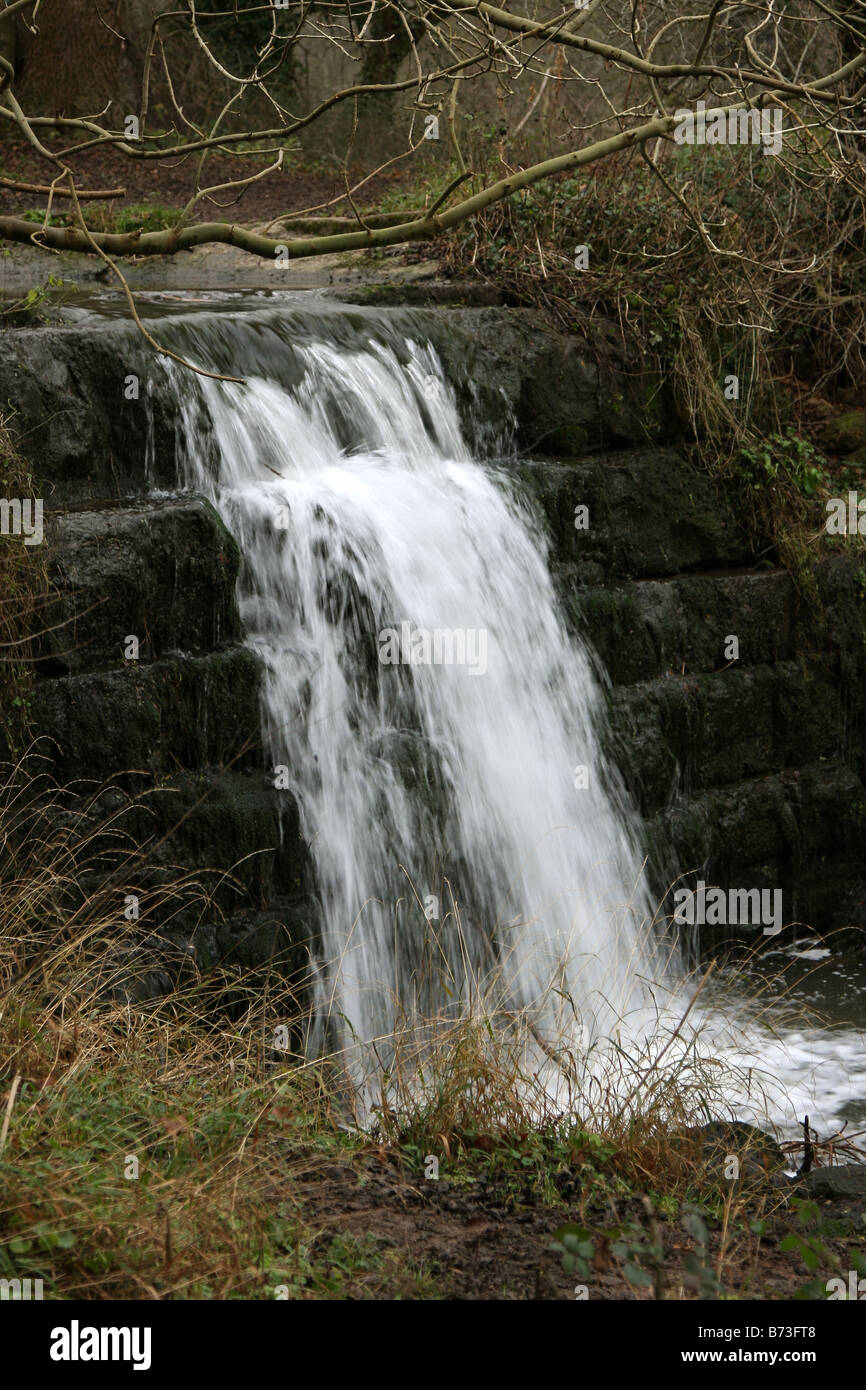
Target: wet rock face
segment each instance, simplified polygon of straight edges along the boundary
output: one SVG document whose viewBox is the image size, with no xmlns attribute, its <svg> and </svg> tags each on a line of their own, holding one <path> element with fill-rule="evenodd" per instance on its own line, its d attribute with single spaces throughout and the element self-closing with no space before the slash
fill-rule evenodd
<svg viewBox="0 0 866 1390">
<path fill-rule="evenodd" d="M 9 403 L 45 507 L 45 554 L 52 592 L 37 645 L 32 717 L 40 742 L 32 770 L 70 788 L 62 806 L 47 807 L 48 827 L 77 826 L 90 845 L 87 862 L 125 860 L 133 843 L 144 850 L 127 872 L 141 892 L 154 894 L 138 944 L 128 961 L 118 953 L 106 967 L 106 987 L 142 999 L 166 991 L 180 972 L 225 961 L 251 969 L 272 961 L 297 969 L 299 944 L 310 937 L 316 920 L 307 851 L 291 792 L 276 790 L 260 750 L 259 661 L 244 645 L 235 592 L 239 550 L 212 506 L 201 497 L 148 495 L 155 489 L 177 489 L 173 404 L 161 396 L 145 409 L 154 369 L 124 324 L 108 322 L 97 331 L 53 328 L 4 334 L 0 398 Z M 177 878 L 178 868 L 201 875 L 213 901 L 209 909 L 160 899 L 159 886 Z M 94 805 L 90 798 L 104 778 L 114 787 Z M 81 884 L 82 892 L 96 884 L 89 866 Z"/>
<path fill-rule="evenodd" d="M 642 814 L 654 894 L 660 899 L 683 874 L 725 888 L 782 889 L 785 923 L 798 921 L 817 929 L 866 928 L 866 871 L 862 850 L 866 828 L 866 653 L 857 564 L 843 548 L 817 566 L 817 598 L 799 596 L 790 574 L 780 569 L 758 569 L 735 520 L 715 494 L 709 479 L 673 449 L 640 449 L 522 465 L 521 475 L 551 537 L 551 564 L 569 626 L 590 640 L 608 688 L 607 748 Z M 755 941 L 755 932 L 734 922 L 700 929 L 698 947 L 710 950 L 729 940 Z"/>
<path fill-rule="evenodd" d="M 786 1166 L 786 1157 L 776 1140 L 768 1133 L 750 1124 L 738 1121 L 711 1121 L 699 1126 L 692 1127 L 673 1137 L 674 1142 L 693 1149 L 695 1158 L 704 1165 L 706 1173 L 724 1181 L 731 1181 L 734 1174 L 745 1180 L 765 1180 L 773 1175 L 780 1175 Z"/>
<path fill-rule="evenodd" d="M 582 341 L 554 331 L 533 310 L 489 308 L 413 309 L 411 320 L 436 349 L 457 395 L 467 436 L 485 444 L 498 421 L 502 435 L 513 433 L 523 453 L 573 457 L 585 450 L 609 449 L 677 439 L 682 431 L 668 388 L 623 347 L 611 325 L 594 324 L 592 340 Z"/>
<path fill-rule="evenodd" d="M 861 461 L 866 458 L 866 411 L 856 409 L 834 417 L 827 421 L 821 432 L 821 442 L 822 446 L 836 453 Z"/>
<path fill-rule="evenodd" d="M 866 1199 L 866 1166 L 858 1164 L 844 1164 L 838 1166 L 814 1169 L 803 1179 L 802 1188 L 812 1197 L 818 1200 L 844 1201 L 849 1200 Z"/>
<path fill-rule="evenodd" d="M 523 453 L 571 457 L 585 450 L 610 449 L 678 439 L 681 428 L 667 388 L 624 349 L 611 327 L 601 323 L 587 343 L 553 331 L 531 310 L 499 308 L 397 307 L 390 309 L 345 309 L 343 333 L 385 336 L 390 326 L 434 347 L 457 396 L 466 437 L 484 450 L 496 440 L 515 440 Z M 5 333 L 0 372 L 0 401 L 8 402 L 27 438 L 25 451 L 51 485 L 50 500 L 55 506 L 131 497 L 177 486 L 175 443 L 178 403 L 159 388 L 163 370 L 134 327 L 121 317 Z M 182 348 L 195 357 L 195 325 L 180 331 Z M 256 335 L 250 331 L 243 341 L 244 360 L 257 361 Z M 239 369 L 228 346 L 218 369 L 233 375 Z M 289 368 L 283 363 L 276 373 L 281 380 Z"/>
<path fill-rule="evenodd" d="M 47 536 L 51 557 L 49 576 L 56 591 L 38 653 L 39 671 L 45 675 L 62 675 L 115 667 L 123 656 L 123 637 L 128 633 L 140 634 L 144 658 L 153 662 L 181 652 L 188 656 L 201 656 L 242 637 L 233 593 L 239 565 L 239 550 L 214 509 L 201 498 L 53 509 Z"/>
<path fill-rule="evenodd" d="M 33 699 L 33 715 L 39 729 L 57 745 L 56 768 L 63 780 L 101 779 L 126 769 L 143 769 L 158 777 L 170 775 L 175 769 L 217 765 L 249 766 L 257 757 L 259 667 L 256 658 L 244 648 L 238 647 L 197 658 L 179 656 L 148 664 L 138 661 L 118 664 L 115 670 L 90 672 L 42 681 Z"/>
<path fill-rule="evenodd" d="M 21 452 L 32 462 L 45 486 L 46 505 L 62 505 L 139 495 L 156 488 L 176 487 L 174 460 L 174 407 L 164 396 L 154 400 L 151 419 L 142 407 L 155 372 L 153 355 L 149 362 L 127 324 L 109 319 L 98 327 L 22 329 L 4 335 L 0 371 L 0 399 L 12 409 L 11 430 L 24 436 Z"/>
<path fill-rule="evenodd" d="M 635 449 L 580 457 L 567 461 L 538 461 L 521 465 L 519 476 L 528 494 L 534 498 L 543 515 L 553 543 L 553 560 L 559 572 L 567 575 L 569 590 L 603 584 L 616 577 L 633 578 L 667 577 L 695 570 L 747 565 L 752 560 L 746 541 L 704 474 L 688 466 L 679 452 L 671 447 Z"/>
<path fill-rule="evenodd" d="M 400 331 L 434 344 L 459 399 L 468 432 L 486 445 L 514 429 L 520 447 L 541 457 L 509 463 L 515 483 L 543 526 L 566 622 L 590 640 L 609 696 L 608 752 L 642 812 L 653 887 L 658 898 L 684 873 L 727 887 L 783 889 L 786 916 L 817 928 L 866 927 L 866 678 L 862 610 L 855 566 L 843 550 L 819 569 L 819 603 L 801 600 L 787 572 L 757 567 L 743 534 L 704 474 L 671 445 L 677 425 L 663 393 L 601 333 L 593 347 L 545 330 L 532 313 L 494 308 L 395 308 Z M 39 651 L 33 708 L 37 727 L 52 740 L 51 762 L 58 780 L 116 778 L 123 796 L 153 785 L 161 797 L 147 812 L 129 811 L 137 834 L 153 838 L 152 866 L 237 868 L 237 888 L 221 890 L 220 911 L 196 925 L 193 946 L 209 962 L 229 956 L 247 965 L 315 932 L 312 874 L 291 792 L 276 790 L 260 746 L 258 662 L 244 646 L 235 599 L 238 549 L 209 504 L 189 495 L 153 497 L 154 489 L 176 490 L 175 403 L 154 389 L 159 371 L 126 323 L 110 320 L 103 325 L 7 332 L 0 367 L 0 400 L 8 403 L 46 500 L 46 536 L 54 598 Z M 353 319 L 375 334 L 391 310 L 356 310 Z M 701 937 L 706 947 L 737 932 L 730 927 Z M 423 776 L 410 749 L 402 761 Z M 177 936 L 180 961 L 189 942 Z"/>
</svg>

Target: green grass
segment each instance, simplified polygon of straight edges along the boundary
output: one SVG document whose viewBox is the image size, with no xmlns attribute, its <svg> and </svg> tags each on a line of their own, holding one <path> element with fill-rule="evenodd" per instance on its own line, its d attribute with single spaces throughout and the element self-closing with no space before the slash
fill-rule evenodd
<svg viewBox="0 0 866 1390">
<path fill-rule="evenodd" d="M 681 1220 L 692 1209 L 715 1234 L 719 1269 L 756 1214 L 749 1182 L 725 1185 L 683 1130 L 723 1108 L 727 1077 L 690 1048 L 661 1068 L 648 1041 L 642 1054 L 617 1051 L 613 1071 L 583 1091 L 575 1078 L 567 1108 L 556 1110 L 538 1085 L 518 1019 L 479 1010 L 458 1020 L 430 1019 L 420 1031 L 407 1020 L 390 1041 L 388 1066 L 376 1079 L 380 1098 L 367 1127 L 351 1122 L 352 1093 L 340 1058 L 274 1052 L 275 1028 L 288 1021 L 303 1031 L 303 984 L 274 970 L 246 978 L 225 968 L 199 978 L 192 969 L 167 997 L 134 1005 L 115 993 L 131 970 L 148 968 L 141 941 L 167 913 L 181 910 L 202 921 L 212 912 L 206 875 L 177 873 L 141 895 L 141 922 L 125 921 L 118 884 L 138 881 L 144 867 L 137 847 L 120 837 L 119 812 L 100 816 L 98 796 L 77 800 L 39 774 L 32 754 L 0 778 L 0 1278 L 42 1278 L 47 1297 L 61 1299 L 434 1299 L 449 1296 L 449 1269 L 437 1252 L 462 1217 L 450 1215 L 450 1197 L 502 1224 L 511 1251 L 521 1249 L 524 1213 L 548 1222 L 550 1235 L 569 1221 L 624 1249 L 622 1264 L 646 1271 L 658 1239 L 640 1213 L 647 1192 L 660 1220 Z M 380 1236 L 377 1219 L 412 1188 L 423 1193 L 441 1232 L 428 1248 Z M 427 1182 L 430 1158 L 438 1162 L 438 1182 Z M 347 1215 L 363 1225 L 346 1230 Z"/>
<path fill-rule="evenodd" d="M 93 232 L 123 234 L 140 231 L 144 232 L 161 231 L 175 227 L 181 215 L 181 209 L 157 203 L 141 203 L 119 208 L 113 203 L 90 202 L 82 204 L 82 210 L 87 227 Z M 49 225 L 55 227 L 68 227 L 76 225 L 76 218 L 71 210 L 53 213 L 49 220 Z M 41 226 L 44 221 L 44 210 L 28 209 L 21 214 L 23 219 Z"/>
</svg>

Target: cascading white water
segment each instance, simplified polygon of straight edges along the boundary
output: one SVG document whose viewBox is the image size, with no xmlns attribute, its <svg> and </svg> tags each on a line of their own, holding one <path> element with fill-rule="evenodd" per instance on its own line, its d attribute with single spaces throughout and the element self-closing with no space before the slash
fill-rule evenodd
<svg viewBox="0 0 866 1390">
<path fill-rule="evenodd" d="M 593 1041 L 618 1034 L 625 1047 L 597 1047 L 582 1078 L 634 1094 L 659 1060 L 674 1071 L 684 1058 L 701 1114 L 707 1105 L 794 1132 L 803 1113 L 830 1130 L 866 1092 L 861 1035 L 853 1031 L 783 1028 L 757 1017 L 750 999 L 693 994 L 696 981 L 663 967 L 649 923 L 650 908 L 619 779 L 600 754 L 595 728 L 602 697 L 587 651 L 565 637 L 553 595 L 544 536 L 512 487 L 507 470 L 474 460 L 461 434 L 456 403 L 434 354 L 393 323 L 306 303 L 302 309 L 164 320 L 159 337 L 214 370 L 245 375 L 246 384 L 216 383 L 173 368 L 170 394 L 181 409 L 179 460 L 188 486 L 211 497 L 242 549 L 240 597 L 248 642 L 263 656 L 263 737 L 271 769 L 286 768 L 314 858 L 323 911 L 316 975 L 317 1043 L 343 1047 L 360 1094 L 368 1097 L 363 1042 L 389 1035 L 395 1019 L 461 1016 L 478 998 L 527 1022 L 536 1043 L 528 1061 L 550 1094 L 559 1094 L 560 1066 L 546 1064 L 552 1047 L 571 1049 L 568 1072 Z M 466 661 L 389 664 L 380 657 L 402 655 L 404 623 L 420 657 L 422 635 Z M 376 1049 L 374 1069 L 389 1058 L 387 1044 Z"/>
<path fill-rule="evenodd" d="M 264 741 L 274 769 L 286 768 L 314 857 L 324 911 L 317 983 L 319 1017 L 344 1045 L 389 1034 L 399 1010 L 418 1015 L 462 1007 L 475 989 L 526 1015 L 549 1042 L 606 1035 L 645 1001 L 646 947 L 640 930 L 649 908 L 617 778 L 600 754 L 596 728 L 601 693 L 586 651 L 566 637 L 556 608 L 543 537 L 503 474 L 472 459 L 461 434 L 457 406 L 432 348 L 359 336 L 350 344 L 284 334 L 292 356 L 291 385 L 279 384 L 260 350 L 243 386 L 184 378 L 184 457 L 188 485 L 211 496 L 242 549 L 241 607 L 248 641 L 264 659 Z"/>
</svg>

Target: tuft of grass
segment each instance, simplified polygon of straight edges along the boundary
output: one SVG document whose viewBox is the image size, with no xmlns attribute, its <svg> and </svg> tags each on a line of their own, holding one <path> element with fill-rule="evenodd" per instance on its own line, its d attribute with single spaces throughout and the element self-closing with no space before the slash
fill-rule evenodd
<svg viewBox="0 0 866 1390">
<path fill-rule="evenodd" d="M 144 232 L 167 230 L 175 226 L 180 219 L 181 209 L 156 202 L 143 202 L 118 208 L 114 202 L 93 202 L 81 205 L 86 226 L 93 232 L 122 234 L 139 231 Z M 75 213 L 67 209 L 51 214 L 47 224 L 54 227 L 69 227 L 76 224 Z M 20 214 L 23 219 L 42 226 L 45 220 L 44 210 L 29 209 Z"/>
<path fill-rule="evenodd" d="M 125 809 L 102 787 L 88 793 L 56 788 L 32 748 L 0 781 L 0 1278 L 42 1278 L 48 1297 L 97 1299 L 437 1298 L 444 1294 L 442 1271 L 419 1255 L 388 1247 L 384 1237 L 341 1229 L 340 1180 L 327 1195 L 335 1169 L 359 1183 L 384 1162 L 418 1189 L 435 1157 L 442 1191 L 494 1192 L 499 1222 L 534 1206 L 551 1210 L 551 1234 L 566 1206 L 577 1207 L 581 1227 L 622 1248 L 628 1268 L 658 1276 L 658 1238 L 639 1212 L 646 1193 L 664 1220 L 691 1209 L 722 1230 L 713 1277 L 721 1278 L 729 1244 L 737 1259 L 752 1208 L 747 1184 L 723 1186 L 687 1130 L 724 1109 L 729 1079 L 720 1064 L 705 1059 L 672 1013 L 642 1045 L 612 1046 L 599 1066 L 541 1041 L 525 1020 L 475 996 L 458 1017 L 402 1017 L 393 1035 L 372 1047 L 384 1061 L 367 1079 L 368 1105 L 352 1088 L 358 1058 L 307 1053 L 304 985 L 275 969 L 246 979 L 224 968 L 201 975 L 192 956 L 176 970 L 173 986 L 158 1000 L 137 997 L 135 975 L 147 972 L 154 925 L 183 922 L 193 935 L 215 910 L 207 876 L 175 870 L 148 879 L 143 847 L 126 832 Z M 127 922 L 122 905 L 129 883 L 139 885 L 141 921 Z M 275 1040 L 288 1022 L 288 1046 Z"/>
<path fill-rule="evenodd" d="M 229 969 L 200 976 L 193 959 L 185 962 L 165 997 L 135 1002 L 137 979 L 152 963 L 152 922 L 203 921 L 215 912 L 205 876 L 177 871 L 150 878 L 142 849 L 124 828 L 129 806 L 108 812 L 112 788 L 58 789 L 34 748 L 0 775 L 0 1278 L 42 1278 L 47 1297 L 62 1299 L 230 1299 L 437 1296 L 430 1272 L 397 1259 L 377 1242 L 325 1234 L 305 1217 L 299 1191 L 311 1174 L 362 1149 L 366 1140 L 347 1130 L 334 1106 L 333 1069 L 274 1049 L 279 1028 L 300 1018 L 297 987 L 278 970 L 243 981 Z M 140 921 L 127 921 L 122 905 L 130 883 L 139 895 Z"/>
<path fill-rule="evenodd" d="M 157 203 L 143 203 L 130 205 L 115 211 L 110 205 L 94 204 L 89 213 L 85 214 L 88 225 L 92 230 L 112 232 L 121 234 L 139 231 L 146 232 L 167 230 L 175 226 L 180 219 L 181 209 Z"/>
</svg>

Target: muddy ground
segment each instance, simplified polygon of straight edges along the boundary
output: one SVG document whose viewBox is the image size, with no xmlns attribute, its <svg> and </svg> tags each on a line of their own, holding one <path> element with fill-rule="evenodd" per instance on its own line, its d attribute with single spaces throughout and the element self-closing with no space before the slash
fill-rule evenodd
<svg viewBox="0 0 866 1390">
<path fill-rule="evenodd" d="M 198 159 L 189 155 L 185 160 L 134 160 L 112 149 L 100 148 L 83 152 L 70 160 L 79 188 L 93 190 L 125 189 L 122 195 L 110 201 L 115 211 L 143 203 L 182 208 L 195 191 Z M 196 220 L 231 220 L 257 225 L 286 214 L 297 215 L 345 199 L 346 183 L 341 171 L 324 166 L 275 172 L 237 194 L 222 194 L 201 202 Z M 25 142 L 6 139 L 0 142 L 0 173 L 32 184 L 48 184 L 53 176 L 50 165 Z M 216 154 L 208 158 L 201 180 L 208 187 L 253 175 L 274 161 Z M 386 191 L 399 185 L 406 177 L 401 171 L 376 176 L 356 194 L 361 206 L 373 203 Z M 45 205 L 38 195 L 0 188 L 0 210 L 9 215 Z M 365 176 L 360 168 L 349 171 L 350 187 Z M 56 203 L 57 211 L 68 209 L 68 199 Z"/>
<path fill-rule="evenodd" d="M 315 1242 L 327 1246 L 337 1236 L 350 1236 L 390 1256 L 382 1270 L 352 1271 L 341 1287 L 342 1297 L 436 1297 L 461 1300 L 574 1300 L 579 1277 L 564 1271 L 559 1254 L 550 1249 L 555 1231 L 566 1223 L 603 1227 L 647 1220 L 640 1198 L 596 1200 L 582 1212 L 579 1182 L 567 1171 L 557 1176 L 561 1206 L 537 1202 L 525 1191 L 516 1202 L 496 1184 L 482 1181 L 467 1185 L 405 1174 L 391 1149 L 379 1147 L 352 1162 L 331 1163 L 311 1171 L 299 1186 L 300 1213 L 315 1233 Z M 748 1210 L 732 1220 L 724 1245 L 720 1284 L 722 1294 L 745 1299 L 791 1300 L 813 1280 L 823 1281 L 849 1270 L 851 1251 L 866 1248 L 866 1184 L 863 1193 L 849 1199 L 817 1201 L 819 1217 L 805 1225 L 789 1197 L 775 1186 L 754 1190 Z M 697 1248 L 679 1219 L 656 1218 L 664 1252 L 663 1282 L 666 1299 L 694 1298 L 698 1295 L 685 1276 L 685 1260 Z M 636 1287 L 626 1278 L 622 1261 L 603 1251 L 597 1258 L 586 1290 L 589 1300 L 645 1300 L 654 1298 L 654 1287 Z M 817 1267 L 810 1271 L 800 1249 L 782 1250 L 780 1245 L 790 1233 L 819 1250 Z M 708 1264 L 717 1269 L 723 1242 L 721 1226 L 709 1220 Z M 744 1228 L 761 1214 L 768 1228 L 762 1237 Z M 422 1274 L 423 1292 L 414 1276 Z"/>
</svg>

